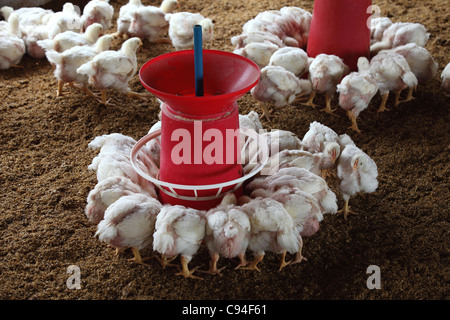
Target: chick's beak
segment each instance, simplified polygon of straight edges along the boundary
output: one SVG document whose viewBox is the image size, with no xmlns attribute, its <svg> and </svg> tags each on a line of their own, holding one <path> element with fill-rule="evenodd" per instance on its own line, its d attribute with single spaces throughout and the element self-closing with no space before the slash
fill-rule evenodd
<svg viewBox="0 0 450 320">
<path fill-rule="evenodd" d="M 333 149 L 331 154 L 331 158 L 333 165 L 335 162 L 337 157 L 336 156 L 336 150 Z"/>
<path fill-rule="evenodd" d="M 356 171 L 358 168 L 358 160 L 355 160 L 354 164 L 353 165 L 353 171 Z"/>
</svg>

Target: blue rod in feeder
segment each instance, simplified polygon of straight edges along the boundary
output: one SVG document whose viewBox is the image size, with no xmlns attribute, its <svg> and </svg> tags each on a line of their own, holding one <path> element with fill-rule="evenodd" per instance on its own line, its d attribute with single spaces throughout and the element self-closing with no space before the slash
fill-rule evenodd
<svg viewBox="0 0 450 320">
<path fill-rule="evenodd" d="M 194 54 L 195 76 L 195 92 L 196 96 L 204 96 L 203 79 L 203 66 L 202 43 L 202 27 L 199 25 L 194 25 Z"/>
</svg>

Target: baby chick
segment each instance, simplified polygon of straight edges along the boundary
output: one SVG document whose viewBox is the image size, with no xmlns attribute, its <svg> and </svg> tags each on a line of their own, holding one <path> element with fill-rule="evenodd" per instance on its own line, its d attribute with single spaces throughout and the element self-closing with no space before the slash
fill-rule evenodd
<svg viewBox="0 0 450 320">
<path fill-rule="evenodd" d="M 128 178 L 121 176 L 113 176 L 100 181 L 96 185 L 89 193 L 87 197 L 87 204 L 85 208 L 85 213 L 91 223 L 97 224 L 104 218 L 104 214 L 107 208 L 116 201 L 123 196 L 135 194 L 143 194 L 149 197 L 157 198 L 156 192 L 153 190 L 146 190 L 134 183 Z"/>
<path fill-rule="evenodd" d="M 328 127 L 314 120 L 310 125 L 308 130 L 303 137 L 302 141 L 303 149 L 312 153 L 322 153 L 324 158 L 324 162 L 322 166 L 322 170 L 323 175 L 328 174 L 331 169 L 335 167 L 336 160 L 337 160 L 340 154 L 339 136 L 335 131 Z"/>
<path fill-rule="evenodd" d="M 369 60 L 364 57 L 360 57 L 357 64 L 358 68 L 358 72 L 352 72 L 343 78 L 341 82 L 337 86 L 337 91 L 339 94 L 339 106 L 343 109 L 347 111 L 347 115 L 353 124 L 349 128 L 359 133 L 361 132 L 357 124 L 357 118 L 361 112 L 367 108 L 371 100 L 378 91 L 378 86 L 376 80 L 370 75 L 370 69 Z"/>
<path fill-rule="evenodd" d="M 260 271 L 258 265 L 263 259 L 266 251 L 270 251 L 282 255 L 279 270 L 281 270 L 290 263 L 285 260 L 286 253 L 296 253 L 300 251 L 301 238 L 298 227 L 290 215 L 286 210 L 281 203 L 270 198 L 257 198 L 249 201 L 241 206 L 241 210 L 245 212 L 249 218 L 251 227 L 250 232 L 249 249 L 253 252 L 254 258 L 246 267 L 240 268 L 247 270 L 255 270 Z"/>
<path fill-rule="evenodd" d="M 130 26 L 128 31 L 130 35 L 138 37 L 143 40 L 145 39 L 152 43 L 162 43 L 171 42 L 165 36 L 169 27 L 169 23 L 165 18 L 166 13 L 159 8 L 154 6 L 142 6 L 137 8 L 132 15 Z"/>
<path fill-rule="evenodd" d="M 102 25 L 98 23 L 94 23 L 88 27 L 84 33 L 77 32 L 71 31 L 67 31 L 60 33 L 56 35 L 51 39 L 47 39 L 38 41 L 37 44 L 41 47 L 46 50 L 53 50 L 59 52 L 63 52 L 75 46 L 90 45 L 94 44 L 98 39 L 103 29 Z"/>
<path fill-rule="evenodd" d="M 134 13 L 138 8 L 142 6 L 142 4 L 141 0 L 128 0 L 130 1 L 126 4 L 120 7 L 119 11 L 119 15 L 117 19 L 117 32 L 112 35 L 115 37 L 128 38 L 129 34 L 129 29 L 131 22 L 132 17 Z"/>
<path fill-rule="evenodd" d="M 326 106 L 322 111 L 332 114 L 334 110 L 331 109 L 331 101 L 337 89 L 337 85 L 345 75 L 349 72 L 349 68 L 338 56 L 325 54 L 318 54 L 312 61 L 309 66 L 309 78 L 312 84 L 312 91 L 309 100 L 304 105 L 315 107 L 313 100 L 316 94 L 325 94 Z"/>
<path fill-rule="evenodd" d="M 69 83 L 73 85 L 73 83 L 79 84 L 84 92 L 90 96 L 95 97 L 95 95 L 87 88 L 88 81 L 88 77 L 85 75 L 77 73 L 76 71 L 80 66 L 94 58 L 99 53 L 109 49 L 113 41 L 113 37 L 110 35 L 101 36 L 94 45 L 90 46 L 86 45 L 82 46 L 77 45 L 61 53 L 54 50 L 46 50 L 45 55 L 50 63 L 55 66 L 54 75 L 58 80 L 57 96 L 62 96 L 64 83 Z"/>
<path fill-rule="evenodd" d="M 17 13 L 12 13 L 9 17 L 8 22 L 4 25 L 0 31 L 0 69 L 7 69 L 11 67 L 17 67 L 22 58 L 25 53 L 26 49 L 25 44 L 21 37 L 21 34 L 19 28 L 19 18 Z"/>
<path fill-rule="evenodd" d="M 139 264 L 144 264 L 143 260 L 140 254 L 140 250 L 152 244 L 154 228 L 157 217 L 162 207 L 158 200 L 141 194 L 133 194 L 121 197 L 107 208 L 104 215 L 104 219 L 98 224 L 97 229 L 96 236 L 98 236 L 100 241 L 105 242 L 116 248 L 116 254 L 130 247 L 134 255 L 133 261 Z"/>
<path fill-rule="evenodd" d="M 382 50 L 388 49 L 396 47 L 410 43 L 415 43 L 420 46 L 424 47 L 428 41 L 430 35 L 427 30 L 422 24 L 418 23 L 410 23 L 398 22 L 394 23 L 384 30 L 383 35 L 381 41 L 375 43 L 370 46 L 371 53 L 376 53 Z"/>
<path fill-rule="evenodd" d="M 280 66 L 265 66 L 261 71 L 260 79 L 257 85 L 251 89 L 251 94 L 256 100 L 260 102 L 260 106 L 263 111 L 262 116 L 265 116 L 269 122 L 270 121 L 269 112 L 266 106 L 267 103 L 272 103 L 279 108 L 290 104 L 298 97 L 302 95 L 309 94 L 311 91 L 311 84 L 309 80 L 297 78 L 293 73 Z"/>
<path fill-rule="evenodd" d="M 378 185 L 378 179 L 377 181 L 378 172 L 376 164 L 374 160 L 370 158 L 367 154 L 357 147 L 353 145 L 347 145 L 344 149 L 338 161 L 337 170 L 337 176 L 339 180 L 339 188 L 345 202 L 344 208 L 338 211 L 339 213 L 343 213 L 346 220 L 349 213 L 350 214 L 357 214 L 351 210 L 348 204 L 350 197 L 358 193 L 372 193 L 377 189 Z"/>
<path fill-rule="evenodd" d="M 109 0 L 91 0 L 84 6 L 82 15 L 80 19 L 82 27 L 82 31 L 86 30 L 88 26 L 92 25 L 94 23 L 100 23 L 105 31 L 111 28 L 112 24 L 112 19 L 114 14 L 114 10 L 113 5 L 109 4 Z"/>
<path fill-rule="evenodd" d="M 396 91 L 395 106 L 398 106 L 400 102 L 399 98 L 402 90 L 415 87 L 418 83 L 418 81 L 405 58 L 401 55 L 393 52 L 386 51 L 382 51 L 370 60 L 370 72 L 372 76 L 377 82 L 380 93 L 382 97 L 382 101 L 378 109 L 378 112 L 387 111 L 386 104 L 390 91 Z"/>
<path fill-rule="evenodd" d="M 122 45 L 120 50 L 116 51 L 112 50 L 107 50 L 100 53 L 88 62 L 82 65 L 77 70 L 76 72 L 89 77 L 89 83 L 102 92 L 102 104 L 108 104 L 106 91 L 113 89 L 132 97 L 144 98 L 140 93 L 132 92 L 129 86 L 129 81 L 131 80 L 138 70 L 136 53 L 142 42 L 138 37 L 134 37 L 125 41 Z"/>
<path fill-rule="evenodd" d="M 309 59 L 306 53 L 303 49 L 294 47 L 283 47 L 274 52 L 271 56 L 269 61 L 269 65 L 280 66 L 293 73 L 300 79 L 308 70 L 309 66 Z"/>
<path fill-rule="evenodd" d="M 205 272 L 220 275 L 223 268 L 217 269 L 217 263 L 220 256 L 227 258 L 239 257 L 240 262 L 236 269 L 244 266 L 248 263 L 245 258 L 245 252 L 248 246 L 250 231 L 250 222 L 246 213 L 242 211 L 240 207 L 236 206 L 237 202 L 236 196 L 232 193 L 224 195 L 221 203 L 216 207 L 209 210 L 206 214 L 206 233 L 204 241 L 209 251 L 211 258 L 210 269 Z"/>
<path fill-rule="evenodd" d="M 205 212 L 179 205 L 169 205 L 163 207 L 157 217 L 155 227 L 155 231 L 153 235 L 153 250 L 161 254 L 162 256 L 160 261 L 164 267 L 179 255 L 181 255 L 181 260 L 182 270 L 175 275 L 180 275 L 186 278 L 203 279 L 193 275 L 198 267 L 189 270 L 188 264 L 197 252 L 204 238 L 206 225 Z"/>
<path fill-rule="evenodd" d="M 418 84 L 422 84 L 432 79 L 436 76 L 438 68 L 438 64 L 437 64 L 428 50 L 423 47 L 418 45 L 415 43 L 411 43 L 396 47 L 390 50 L 390 52 L 396 53 L 401 55 L 405 58 L 409 65 L 411 70 L 414 74 L 418 80 Z M 416 87 L 409 87 L 408 94 L 405 100 L 400 102 L 405 102 L 409 101 L 413 99 L 413 91 Z"/>
<path fill-rule="evenodd" d="M 76 33 L 80 32 L 82 27 L 81 22 L 80 12 L 78 12 L 73 4 L 67 1 L 63 6 L 62 11 L 56 12 L 50 16 L 47 23 L 48 29 L 48 33 L 49 39 L 53 39 L 57 34 L 67 31 L 71 31 Z"/>
<path fill-rule="evenodd" d="M 235 47 L 235 53 L 240 52 L 237 50 L 243 48 L 247 45 L 251 43 L 270 43 L 280 48 L 285 47 L 285 44 L 281 41 L 279 37 L 269 32 L 265 31 L 250 31 L 252 32 L 245 33 L 235 36 L 231 37 L 231 42 Z"/>
<path fill-rule="evenodd" d="M 262 68 L 269 64 L 271 56 L 280 48 L 277 45 L 271 42 L 253 42 L 249 43 L 243 47 L 235 49 L 233 53 L 243 56 L 251 60 L 257 64 L 261 68 Z"/>
<path fill-rule="evenodd" d="M 202 43 L 206 45 L 213 40 L 213 32 L 214 26 L 212 20 L 203 16 L 199 13 L 180 12 L 170 14 L 166 14 L 165 19 L 168 21 L 169 25 L 168 33 L 172 43 L 176 50 L 188 50 L 194 48 L 194 34 L 193 29 L 195 25 L 201 25 L 202 29 Z"/>
</svg>

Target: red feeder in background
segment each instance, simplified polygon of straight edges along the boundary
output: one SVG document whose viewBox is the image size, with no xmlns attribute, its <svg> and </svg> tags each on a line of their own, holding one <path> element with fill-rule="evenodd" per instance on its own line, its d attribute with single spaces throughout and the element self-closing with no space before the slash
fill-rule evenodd
<svg viewBox="0 0 450 320">
<path fill-rule="evenodd" d="M 230 181 L 239 181 L 243 176 L 243 170 L 240 158 L 239 136 L 232 136 L 231 132 L 239 132 L 239 109 L 236 101 L 258 83 L 260 75 L 260 69 L 254 62 L 242 56 L 227 52 L 214 50 L 203 50 L 203 77 L 204 81 L 202 96 L 196 96 L 195 80 L 194 50 L 185 50 L 164 54 L 152 59 L 142 66 L 139 73 L 141 82 L 145 88 L 161 100 L 161 146 L 159 180 L 164 187 L 160 193 L 161 202 L 174 205 L 179 204 L 198 209 L 208 209 L 219 204 L 222 198 L 217 195 L 231 190 L 238 196 L 242 193 L 242 186 L 236 190 L 232 189 L 237 183 L 220 185 Z M 207 189 L 199 187 L 195 189 L 177 188 L 182 185 L 212 186 Z M 188 200 L 193 197 L 207 200 Z M 217 189 L 211 187 L 218 183 Z M 212 144 L 216 148 L 211 152 Z"/>
<path fill-rule="evenodd" d="M 315 0 L 314 5 L 307 47 L 307 53 L 309 57 L 314 57 L 321 53 L 339 56 L 349 67 L 351 71 L 357 71 L 357 59 L 362 56 L 370 58 L 370 29 L 367 24 L 371 15 L 371 10 L 372 0 Z"/>
</svg>

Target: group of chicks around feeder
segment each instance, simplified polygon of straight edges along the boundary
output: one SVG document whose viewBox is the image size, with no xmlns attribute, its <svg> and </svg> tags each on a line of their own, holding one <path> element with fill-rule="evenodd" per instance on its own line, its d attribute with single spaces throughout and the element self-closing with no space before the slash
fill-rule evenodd
<svg viewBox="0 0 450 320">
<path fill-rule="evenodd" d="M 1 12 L 6 21 L 0 22 L 0 70 L 18 65 L 25 53 L 36 59 L 46 58 L 55 67 L 54 75 L 58 82 L 57 96 L 63 95 L 63 87 L 65 83 L 82 90 L 89 96 L 100 100 L 103 104 L 107 104 L 107 90 L 114 90 L 132 97 L 147 99 L 150 95 L 133 92 L 129 87 L 129 82 L 137 73 L 138 69 L 136 53 L 146 40 L 150 43 L 172 43 L 176 50 L 193 48 L 193 25 L 200 24 L 203 28 L 203 40 L 206 44 L 213 39 L 213 22 L 199 13 L 181 12 L 174 12 L 179 6 L 177 0 L 163 0 L 159 7 L 142 5 L 141 0 L 131 0 L 120 8 L 117 24 L 117 33 L 107 33 L 111 28 L 114 9 L 108 0 L 91 0 L 85 5 L 82 15 L 71 2 L 64 3 L 62 11 L 56 12 L 38 7 L 28 7 L 15 10 L 6 6 L 1 8 Z M 115 38 L 125 40 L 117 51 L 111 49 Z M 89 84 L 100 91 L 100 98 L 88 88 Z"/>
<path fill-rule="evenodd" d="M 424 26 L 418 23 L 392 22 L 388 17 L 372 18 L 371 23 L 371 58 L 360 57 L 358 61 L 358 70 L 351 72 L 340 57 L 330 54 L 320 54 L 315 57 L 309 57 L 305 51 L 307 43 L 312 15 L 307 11 L 297 7 L 284 7 L 279 10 L 271 10 L 262 12 L 244 24 L 240 35 L 231 38 L 231 43 L 235 46 L 234 53 L 242 55 L 257 63 L 261 69 L 261 77 L 259 82 L 251 91 L 252 96 L 259 102 L 264 115 L 270 122 L 268 103 L 280 107 L 289 105 L 309 95 L 301 104 L 316 107 L 313 100 L 317 94 L 325 95 L 326 106 L 321 110 L 334 115 L 331 105 L 332 98 L 337 92 L 339 96 L 339 105 L 347 114 L 352 124 L 350 128 L 357 132 L 361 132 L 357 124 L 357 118 L 363 110 L 367 109 L 373 97 L 379 92 L 382 97 L 378 112 L 388 110 L 386 105 L 390 91 L 395 92 L 395 106 L 413 99 L 413 91 L 417 86 L 433 79 L 437 75 L 438 65 L 430 53 L 424 48 L 429 38 L 429 34 Z M 448 91 L 449 66 L 442 73 L 442 86 Z M 407 98 L 400 100 L 401 91 L 408 89 Z"/>
<path fill-rule="evenodd" d="M 199 210 L 179 205 L 162 204 L 157 197 L 158 190 L 152 183 L 138 175 L 131 165 L 130 152 L 136 142 L 133 138 L 117 133 L 107 134 L 94 138 L 89 144 L 90 148 L 99 151 L 88 168 L 96 172 L 97 184 L 88 194 L 85 212 L 88 219 L 97 225 L 96 237 L 121 252 L 128 248 L 132 249 L 135 262 L 145 264 L 146 258 L 141 258 L 140 249 L 151 247 L 163 267 L 174 266 L 181 270 L 176 274 L 190 278 L 200 278 L 193 274 L 199 267 L 189 268 L 189 263 L 204 244 L 210 255 L 210 268 L 204 272 L 221 275 L 222 268 L 218 267 L 219 257 L 240 259 L 235 269 L 260 270 L 258 266 L 267 251 L 282 255 L 279 270 L 290 264 L 298 263 L 305 259 L 302 254 L 303 243 L 302 237 L 312 236 L 317 232 L 325 214 L 343 213 L 346 220 L 351 212 L 348 205 L 349 198 L 359 193 L 370 193 L 375 191 L 378 185 L 376 164 L 367 154 L 357 147 L 347 134 L 339 135 L 330 128 L 317 122 L 311 123 L 308 131 L 301 140 L 291 131 L 275 130 L 260 132 L 263 128 L 255 110 L 246 115 L 239 115 L 240 129 L 253 130 L 266 137 L 269 152 L 268 175 L 261 174 L 249 179 L 244 186 L 244 195 L 238 198 L 232 193 L 225 194 L 219 205 L 207 211 Z M 144 154 L 136 159 L 142 162 L 142 168 L 149 168 L 148 174 L 153 175 L 151 164 L 159 164 L 159 156 L 162 146 L 153 138 L 141 150 Z M 337 198 L 324 177 L 326 171 L 336 172 L 338 188 L 345 202 L 344 208 L 338 211 Z M 180 256 L 181 267 L 172 263 L 176 256 Z M 246 258 L 246 251 L 253 253 L 253 260 L 249 262 Z M 160 127 L 159 121 L 148 132 L 153 132 Z M 291 261 L 286 261 L 286 254 L 294 255 Z"/>
</svg>

